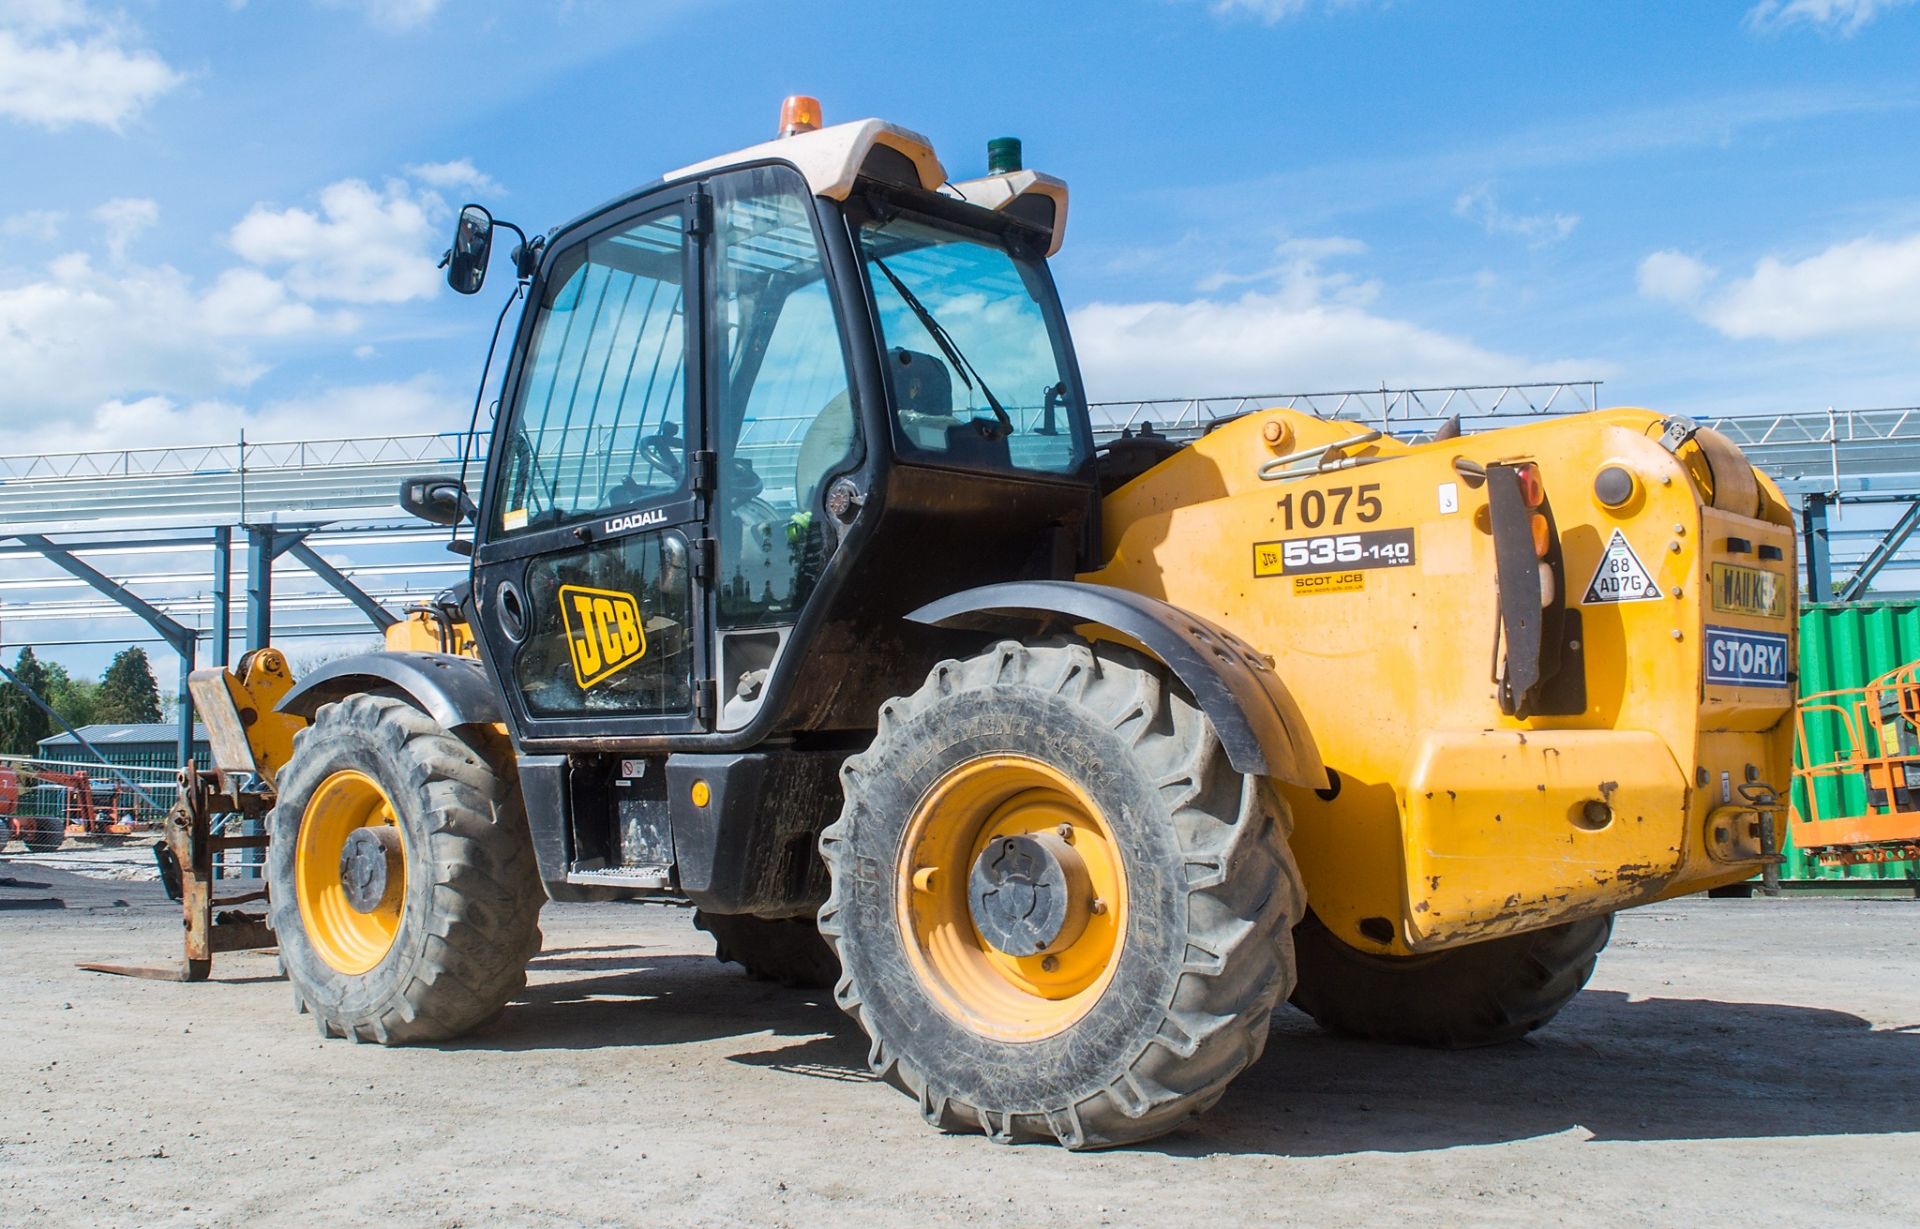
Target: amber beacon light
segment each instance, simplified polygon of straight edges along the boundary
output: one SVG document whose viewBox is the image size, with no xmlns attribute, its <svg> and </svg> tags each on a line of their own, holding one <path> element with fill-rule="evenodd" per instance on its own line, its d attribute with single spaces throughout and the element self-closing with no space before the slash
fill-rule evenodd
<svg viewBox="0 0 1920 1229">
<path fill-rule="evenodd" d="M 822 128 L 822 108 L 817 98 L 804 95 L 791 95 L 782 102 L 779 123 L 779 136 L 786 137 Z"/>
</svg>

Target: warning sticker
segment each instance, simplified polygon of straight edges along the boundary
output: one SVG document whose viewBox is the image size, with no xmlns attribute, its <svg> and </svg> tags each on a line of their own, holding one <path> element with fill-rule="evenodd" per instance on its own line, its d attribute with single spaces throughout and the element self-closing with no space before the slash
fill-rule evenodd
<svg viewBox="0 0 1920 1229">
<path fill-rule="evenodd" d="M 1635 553 L 1619 529 L 1614 529 L 1601 561 L 1581 601 L 1588 605 L 1632 602 L 1658 599 L 1660 595 L 1658 587 L 1650 573 Z"/>
<path fill-rule="evenodd" d="M 1292 581 L 1292 592 L 1297 596 L 1363 591 L 1366 586 L 1366 574 L 1362 571 L 1345 572 L 1304 575 L 1294 577 Z"/>
</svg>

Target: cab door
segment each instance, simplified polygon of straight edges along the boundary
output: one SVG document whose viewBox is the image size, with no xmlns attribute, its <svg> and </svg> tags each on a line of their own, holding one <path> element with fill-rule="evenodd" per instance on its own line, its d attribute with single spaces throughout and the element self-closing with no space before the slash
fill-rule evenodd
<svg viewBox="0 0 1920 1229">
<path fill-rule="evenodd" d="M 702 560 L 712 467 L 703 415 L 701 272 L 705 197 L 694 188 L 656 194 L 558 240 L 538 280 L 494 440 L 475 562 L 475 598 L 487 657 L 523 741 L 688 734 L 711 728 L 709 652 L 710 582 Z"/>
</svg>

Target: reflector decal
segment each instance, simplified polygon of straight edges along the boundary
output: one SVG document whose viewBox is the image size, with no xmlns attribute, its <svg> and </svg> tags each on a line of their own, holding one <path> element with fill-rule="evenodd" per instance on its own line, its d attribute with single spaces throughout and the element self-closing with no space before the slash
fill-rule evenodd
<svg viewBox="0 0 1920 1229">
<path fill-rule="evenodd" d="M 1599 565 L 1581 601 L 1583 605 L 1607 604 L 1654 600 L 1660 597 L 1658 585 L 1619 529 L 1614 529 Z"/>
</svg>

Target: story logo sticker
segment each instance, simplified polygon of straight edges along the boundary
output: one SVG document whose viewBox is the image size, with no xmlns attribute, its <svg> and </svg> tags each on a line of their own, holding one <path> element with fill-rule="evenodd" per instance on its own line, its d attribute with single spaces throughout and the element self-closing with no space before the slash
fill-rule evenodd
<svg viewBox="0 0 1920 1229">
<path fill-rule="evenodd" d="M 569 641 L 570 656 L 578 686 L 584 691 L 644 657 L 647 648 L 638 599 L 624 592 L 562 584 L 557 592 Z"/>
<path fill-rule="evenodd" d="M 1705 650 L 1705 682 L 1718 685 L 1779 688 L 1788 687 L 1788 637 L 1781 633 L 1746 631 L 1709 625 L 1706 629 Z"/>
</svg>

